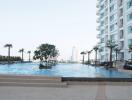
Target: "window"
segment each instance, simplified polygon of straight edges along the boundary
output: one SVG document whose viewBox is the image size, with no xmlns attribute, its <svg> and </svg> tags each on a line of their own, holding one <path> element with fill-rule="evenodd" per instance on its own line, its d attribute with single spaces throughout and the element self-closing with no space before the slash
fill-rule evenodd
<svg viewBox="0 0 132 100">
<path fill-rule="evenodd" d="M 108 27 L 106 27 L 104 32 L 105 32 L 106 35 L 108 32 Z"/>
<path fill-rule="evenodd" d="M 101 56 L 101 60 L 104 60 L 104 57 L 106 56 L 102 55 Z"/>
<path fill-rule="evenodd" d="M 124 52 L 121 52 L 120 55 L 120 60 L 124 60 Z"/>
<path fill-rule="evenodd" d="M 119 10 L 119 17 L 123 16 L 123 8 Z"/>
<path fill-rule="evenodd" d="M 124 47 L 124 41 L 121 41 L 120 44 L 120 49 L 123 49 Z"/>
<path fill-rule="evenodd" d="M 123 19 L 120 19 L 119 23 L 119 27 L 122 28 L 123 26 Z"/>
<path fill-rule="evenodd" d="M 114 0 L 110 0 L 110 3 L 114 2 L 112 1 Z"/>
<path fill-rule="evenodd" d="M 104 17 L 104 13 L 101 13 L 100 18 L 103 18 Z"/>
<path fill-rule="evenodd" d="M 104 34 L 104 30 L 101 30 L 101 34 Z"/>
<path fill-rule="evenodd" d="M 104 48 L 102 47 L 100 47 L 99 52 L 103 52 L 104 50 Z"/>
<path fill-rule="evenodd" d="M 132 11 L 131 13 L 127 15 L 127 21 L 131 21 L 132 19 Z"/>
<path fill-rule="evenodd" d="M 110 31 L 113 31 L 115 28 L 114 24 L 110 26 Z"/>
<path fill-rule="evenodd" d="M 122 6 L 123 4 L 123 0 L 119 0 L 119 6 Z"/>
<path fill-rule="evenodd" d="M 112 57 L 112 61 L 116 60 L 115 59 L 115 55 L 113 53 Z"/>
<path fill-rule="evenodd" d="M 103 22 L 102 20 L 100 25 L 103 26 L 104 26 L 104 20 Z"/>
<path fill-rule="evenodd" d="M 111 35 L 110 38 L 111 40 L 115 40 L 115 35 Z"/>
<path fill-rule="evenodd" d="M 111 15 L 110 18 L 111 23 L 114 19 L 114 15 Z"/>
<path fill-rule="evenodd" d="M 132 33 L 132 25 L 130 26 L 128 26 L 128 33 Z"/>
<path fill-rule="evenodd" d="M 104 4 L 100 6 L 100 10 L 104 9 Z"/>
<path fill-rule="evenodd" d="M 132 6 L 132 0 L 129 0 L 127 3 L 127 9 L 131 8 Z"/>
<path fill-rule="evenodd" d="M 104 24 L 105 23 L 106 26 L 108 23 L 108 17 L 106 17 L 105 20 Z"/>
<path fill-rule="evenodd" d="M 114 10 L 114 6 L 113 4 L 110 8 L 110 12 L 112 12 Z"/>
<path fill-rule="evenodd" d="M 120 30 L 120 38 L 121 40 L 124 36 L 124 31 L 122 30 Z"/>
<path fill-rule="evenodd" d="M 129 39 L 128 41 L 128 45 L 132 45 L 132 39 Z"/>
<path fill-rule="evenodd" d="M 102 38 L 101 41 L 101 43 L 104 43 L 104 38 Z"/>
</svg>

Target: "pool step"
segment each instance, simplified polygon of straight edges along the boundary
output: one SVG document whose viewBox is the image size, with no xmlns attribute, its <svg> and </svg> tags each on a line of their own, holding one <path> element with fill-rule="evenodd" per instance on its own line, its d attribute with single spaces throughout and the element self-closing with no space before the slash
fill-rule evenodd
<svg viewBox="0 0 132 100">
<path fill-rule="evenodd" d="M 35 79 L 29 78 L 31 79 L 19 78 L 0 78 L 0 82 L 21 82 L 34 83 L 32 82 L 39 83 L 61 83 L 61 80 L 59 79 L 60 80 L 56 79 L 49 79 L 51 78 L 47 79 L 49 78 L 45 79 L 44 78 L 42 79 Z"/>
<path fill-rule="evenodd" d="M 56 77 L 52 76 L 54 77 L 48 76 L 39 76 L 35 75 L 37 76 L 24 75 L 0 75 L 0 78 L 16 78 L 23 79 L 21 78 L 28 79 L 48 79 L 57 80 L 61 81 L 61 77 Z"/>
<path fill-rule="evenodd" d="M 63 82 L 64 83 L 30 83 L 16 82 L 0 82 L 0 86 L 17 86 L 30 87 L 67 87 L 67 83 Z"/>
<path fill-rule="evenodd" d="M 56 77 L 42 76 L 32 76 L 18 75 L 0 75 L 0 86 L 28 86 L 43 87 L 66 87 L 67 85 L 67 83 L 66 82 L 62 82 L 62 78 L 60 77 Z"/>
</svg>

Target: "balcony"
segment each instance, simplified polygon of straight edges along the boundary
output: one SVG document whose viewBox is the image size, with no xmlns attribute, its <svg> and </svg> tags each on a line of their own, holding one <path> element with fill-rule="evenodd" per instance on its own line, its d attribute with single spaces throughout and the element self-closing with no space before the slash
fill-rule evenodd
<svg viewBox="0 0 132 100">
<path fill-rule="evenodd" d="M 97 25 L 96 30 L 99 31 L 99 26 L 98 27 Z"/>
<path fill-rule="evenodd" d="M 97 34 L 97 38 L 100 39 L 101 38 L 101 34 Z"/>
<path fill-rule="evenodd" d="M 124 41 L 120 41 L 119 45 L 119 49 L 122 50 L 124 49 Z"/>
<path fill-rule="evenodd" d="M 120 8 L 123 4 L 123 0 L 118 0 L 118 5 Z"/>
<path fill-rule="evenodd" d="M 120 30 L 119 37 L 120 39 L 124 39 L 124 30 Z"/>
<path fill-rule="evenodd" d="M 120 9 L 118 13 L 119 17 L 122 17 L 123 15 L 123 9 L 124 8 Z"/>
<path fill-rule="evenodd" d="M 96 2 L 96 7 L 99 8 L 99 4 L 97 3 Z"/>
<path fill-rule="evenodd" d="M 100 22 L 98 17 L 96 21 L 98 24 Z"/>
<path fill-rule="evenodd" d="M 122 28 L 123 26 L 123 19 L 120 19 L 119 24 L 119 28 Z"/>
<path fill-rule="evenodd" d="M 96 15 L 99 15 L 99 11 L 98 12 L 97 10 Z"/>
</svg>

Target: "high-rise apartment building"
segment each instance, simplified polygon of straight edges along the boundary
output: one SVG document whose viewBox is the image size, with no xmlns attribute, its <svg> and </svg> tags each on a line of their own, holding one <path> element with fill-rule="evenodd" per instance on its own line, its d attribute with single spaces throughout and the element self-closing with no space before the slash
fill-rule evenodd
<svg viewBox="0 0 132 100">
<path fill-rule="evenodd" d="M 109 48 L 106 47 L 106 45 L 107 41 L 111 39 L 117 43 L 120 50 L 118 57 L 118 60 L 126 60 L 130 59 L 130 54 L 128 46 L 131 44 L 132 44 L 132 0 L 97 0 L 97 14 L 98 16 L 97 21 L 98 25 L 97 29 L 99 32 L 97 37 L 99 40 L 99 58 L 101 62 L 110 60 L 109 59 Z M 115 60 L 115 53 L 113 50 L 113 58 L 111 59 Z"/>
<path fill-rule="evenodd" d="M 78 62 L 78 51 L 76 47 L 75 46 L 72 48 L 72 52 L 71 61 L 74 62 Z"/>
</svg>

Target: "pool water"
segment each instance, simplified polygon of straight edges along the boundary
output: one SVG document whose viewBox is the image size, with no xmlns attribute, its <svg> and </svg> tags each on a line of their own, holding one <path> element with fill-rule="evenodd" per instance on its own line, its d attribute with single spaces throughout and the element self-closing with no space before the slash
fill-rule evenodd
<svg viewBox="0 0 132 100">
<path fill-rule="evenodd" d="M 98 77 L 117 78 L 132 78 L 132 74 L 131 74 L 120 72 L 116 70 L 106 70 L 105 68 L 101 67 L 95 67 L 86 65 L 78 64 L 59 64 L 55 66 L 52 67 L 52 69 L 39 69 L 39 63 L 17 63 L 19 64 L 4 65 L 0 65 L 0 74 L 17 74 L 21 75 L 19 74 L 26 75 L 38 75 L 53 76 L 70 77 L 87 77 L 91 78 Z"/>
</svg>

